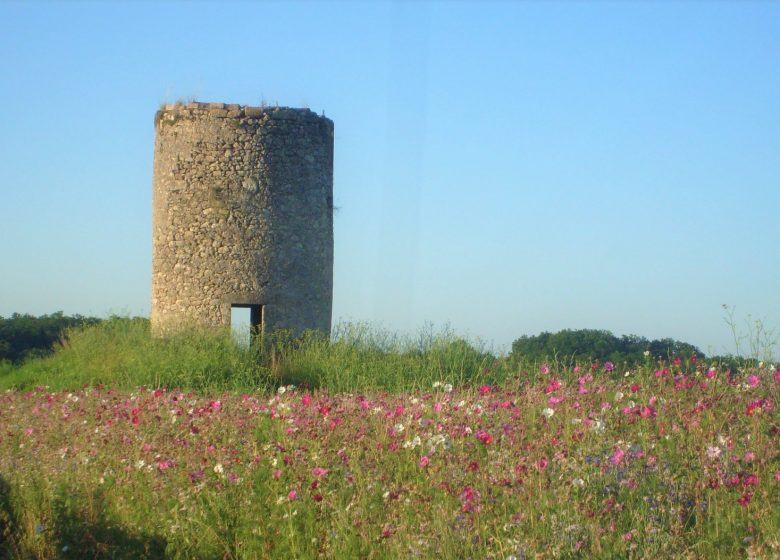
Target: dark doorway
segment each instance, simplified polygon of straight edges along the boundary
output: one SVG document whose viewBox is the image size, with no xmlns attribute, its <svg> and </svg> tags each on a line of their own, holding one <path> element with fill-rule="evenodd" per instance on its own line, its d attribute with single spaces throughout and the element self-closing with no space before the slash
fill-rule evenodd
<svg viewBox="0 0 780 560">
<path fill-rule="evenodd" d="M 231 304 L 231 317 L 230 322 L 232 334 L 237 343 L 242 346 L 248 347 L 263 333 L 263 306 L 258 304 Z"/>
</svg>

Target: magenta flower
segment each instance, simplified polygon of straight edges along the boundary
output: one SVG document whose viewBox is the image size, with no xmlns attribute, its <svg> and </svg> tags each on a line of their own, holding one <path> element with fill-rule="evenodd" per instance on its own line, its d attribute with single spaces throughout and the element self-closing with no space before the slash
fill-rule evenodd
<svg viewBox="0 0 780 560">
<path fill-rule="evenodd" d="M 655 418 L 657 413 L 655 408 L 652 406 L 643 406 L 640 410 L 640 416 L 643 418 Z"/>
<path fill-rule="evenodd" d="M 625 453 L 622 449 L 618 447 L 615 451 L 613 455 L 610 460 L 611 465 L 619 465 L 622 461 L 625 455 Z"/>
<path fill-rule="evenodd" d="M 287 496 L 289 501 L 292 501 L 296 499 L 297 498 L 297 494 L 296 490 L 290 490 L 290 491 Z"/>
<path fill-rule="evenodd" d="M 427 467 L 430 462 L 430 458 L 426 455 L 425 455 L 420 458 L 419 465 L 420 468 L 424 468 Z"/>
<path fill-rule="evenodd" d="M 545 388 L 544 390 L 545 394 L 548 394 L 553 392 L 560 388 L 561 388 L 561 384 L 557 379 L 553 378 L 550 382 Z"/>
<path fill-rule="evenodd" d="M 780 382 L 780 369 L 778 369 L 775 373 L 774 377 L 775 381 Z"/>
<path fill-rule="evenodd" d="M 475 435 L 478 440 L 484 445 L 488 445 L 493 442 L 493 437 L 486 431 L 481 429 L 476 431 Z"/>
<path fill-rule="evenodd" d="M 747 382 L 749 386 L 754 388 L 758 386 L 760 382 L 760 378 L 756 375 L 752 374 L 747 378 Z"/>
<path fill-rule="evenodd" d="M 546 375 L 550 373 L 550 366 L 547 364 L 545 364 L 541 366 L 540 370 L 542 374 Z"/>
<path fill-rule="evenodd" d="M 615 367 L 614 363 L 613 363 L 610 361 L 606 361 L 604 364 L 604 370 L 608 372 L 610 372 L 614 371 Z"/>
<path fill-rule="evenodd" d="M 328 474 L 328 469 L 320 468 L 321 467 L 317 467 L 312 470 L 312 472 L 313 476 L 318 477 L 320 477 Z"/>
</svg>

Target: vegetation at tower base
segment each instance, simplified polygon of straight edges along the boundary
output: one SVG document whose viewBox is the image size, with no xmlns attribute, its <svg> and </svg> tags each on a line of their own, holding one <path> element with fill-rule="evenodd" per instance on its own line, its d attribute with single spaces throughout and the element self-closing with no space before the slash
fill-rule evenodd
<svg viewBox="0 0 780 560">
<path fill-rule="evenodd" d="M 704 353 L 691 344 L 670 339 L 650 340 L 640 336 L 632 335 L 615 336 L 610 331 L 589 329 L 573 330 L 566 329 L 555 333 L 543 332 L 538 335 L 520 337 L 512 343 L 511 358 L 514 364 L 523 360 L 540 361 L 558 359 L 564 362 L 589 361 L 597 360 L 603 362 L 609 361 L 615 364 L 626 364 L 633 366 L 647 362 L 648 357 L 668 359 L 678 356 L 705 358 Z"/>
</svg>

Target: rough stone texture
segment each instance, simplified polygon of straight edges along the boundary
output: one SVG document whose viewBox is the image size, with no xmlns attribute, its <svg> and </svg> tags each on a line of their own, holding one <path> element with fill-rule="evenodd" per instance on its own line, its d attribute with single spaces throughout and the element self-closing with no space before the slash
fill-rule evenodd
<svg viewBox="0 0 780 560">
<path fill-rule="evenodd" d="M 216 326 L 230 324 L 231 304 L 262 305 L 264 330 L 291 329 L 299 333 L 306 329 L 331 330 L 333 251 L 332 193 L 333 179 L 333 122 L 306 109 L 249 107 L 211 102 L 165 105 L 155 116 L 156 136 L 154 160 L 153 207 L 153 263 L 151 319 L 153 331 L 162 332 L 190 322 Z"/>
</svg>

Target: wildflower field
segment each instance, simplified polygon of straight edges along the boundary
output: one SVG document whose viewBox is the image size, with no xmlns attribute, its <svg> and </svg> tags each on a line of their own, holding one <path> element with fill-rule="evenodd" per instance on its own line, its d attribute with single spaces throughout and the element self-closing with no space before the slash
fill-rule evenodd
<svg viewBox="0 0 780 560">
<path fill-rule="evenodd" d="M 777 413 L 780 371 L 767 363 L 735 372 L 686 356 L 666 361 L 651 360 L 629 371 L 609 363 L 532 364 L 516 368 L 501 360 L 486 365 L 472 378 L 429 378 L 403 391 L 375 388 L 336 392 L 321 380 L 317 388 L 287 384 L 253 391 L 181 390 L 167 386 L 135 388 L 94 385 L 77 388 L 8 389 L 0 393 L 0 558 L 423 558 L 484 559 L 567 558 L 780 558 L 780 424 Z"/>
</svg>

